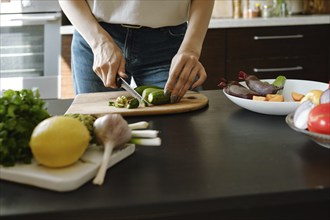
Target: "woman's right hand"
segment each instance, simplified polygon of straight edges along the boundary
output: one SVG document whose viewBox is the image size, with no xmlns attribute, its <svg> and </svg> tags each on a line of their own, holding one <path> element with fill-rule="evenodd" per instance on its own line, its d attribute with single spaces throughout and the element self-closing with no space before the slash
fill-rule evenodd
<svg viewBox="0 0 330 220">
<path fill-rule="evenodd" d="M 116 75 L 118 74 L 126 79 L 127 75 L 125 73 L 125 60 L 123 56 L 122 52 L 111 37 L 100 25 L 92 13 L 88 4 L 87 1 L 65 0 L 59 0 L 60 5 L 62 9 L 73 25 L 83 37 L 92 49 L 94 56 L 93 70 L 101 79 L 106 87 L 117 88 L 116 83 Z"/>
<path fill-rule="evenodd" d="M 100 78 L 103 82 L 105 87 L 117 88 L 116 82 L 116 78 L 117 74 L 125 78 L 127 77 L 125 73 L 125 64 L 126 62 L 122 52 L 118 46 L 117 46 L 113 40 L 107 39 L 98 44 L 92 49 L 94 56 L 93 70 Z"/>
</svg>

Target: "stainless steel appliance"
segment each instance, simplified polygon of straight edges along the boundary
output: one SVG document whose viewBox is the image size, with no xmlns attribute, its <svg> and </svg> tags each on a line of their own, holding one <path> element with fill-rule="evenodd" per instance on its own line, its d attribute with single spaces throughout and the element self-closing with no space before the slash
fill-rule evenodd
<svg viewBox="0 0 330 220">
<path fill-rule="evenodd" d="M 62 13 L 57 0 L 1 0 L 0 15 L 1 18 L 0 23 L 1 32 L 0 39 L 0 56 L 1 60 L 0 75 L 0 91 L 8 89 L 12 89 L 19 90 L 25 88 L 38 88 L 42 98 L 60 98 L 60 67 L 61 45 L 61 39 L 60 30 Z"/>
</svg>

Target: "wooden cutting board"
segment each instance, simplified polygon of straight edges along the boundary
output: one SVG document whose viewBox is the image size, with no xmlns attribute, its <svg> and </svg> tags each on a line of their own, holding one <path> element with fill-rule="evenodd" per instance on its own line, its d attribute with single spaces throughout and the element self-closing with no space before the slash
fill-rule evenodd
<svg viewBox="0 0 330 220">
<path fill-rule="evenodd" d="M 129 93 L 125 91 L 118 91 L 114 92 L 108 92 L 92 93 L 80 94 L 75 97 L 73 102 L 65 114 L 71 114 L 75 113 L 84 114 L 91 114 L 99 116 L 110 113 L 118 113 L 124 116 L 152 115 L 170 114 L 188 112 L 197 110 L 202 108 L 208 105 L 208 98 L 204 95 L 198 92 L 188 91 L 179 103 L 159 105 L 156 106 L 144 107 L 141 106 L 135 109 L 117 108 L 113 106 L 109 106 L 109 101 L 113 101 L 119 96 L 123 95 L 129 97 Z"/>
</svg>

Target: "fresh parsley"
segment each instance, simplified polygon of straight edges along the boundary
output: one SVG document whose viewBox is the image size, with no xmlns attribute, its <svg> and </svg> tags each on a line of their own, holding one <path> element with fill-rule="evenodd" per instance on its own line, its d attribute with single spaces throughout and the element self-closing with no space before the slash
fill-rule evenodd
<svg viewBox="0 0 330 220">
<path fill-rule="evenodd" d="M 45 102 L 40 98 L 39 90 L 24 89 L 20 91 L 7 90 L 2 93 L 2 97 L 0 97 L 0 163 L 4 166 L 13 166 L 17 162 L 30 163 L 32 158 L 32 153 L 29 146 L 29 141 L 32 133 L 37 124 L 50 116 L 45 106 Z"/>
</svg>

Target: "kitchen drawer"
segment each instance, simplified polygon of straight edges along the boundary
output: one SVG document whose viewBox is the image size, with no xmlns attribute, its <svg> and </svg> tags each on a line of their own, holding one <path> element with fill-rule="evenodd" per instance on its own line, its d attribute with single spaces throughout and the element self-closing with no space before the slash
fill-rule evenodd
<svg viewBox="0 0 330 220">
<path fill-rule="evenodd" d="M 330 25 L 310 25 L 308 26 L 292 26 L 270 27 L 246 28 L 232 29 L 228 29 L 227 36 L 227 59 L 248 58 L 277 57 L 293 57 L 298 55 L 301 56 L 315 54 L 329 56 L 329 50 L 324 49 L 330 47 Z"/>
<path fill-rule="evenodd" d="M 303 57 L 282 58 L 268 59 L 242 59 L 228 60 L 226 64 L 227 68 L 227 72 L 226 77 L 229 80 L 237 80 L 238 74 L 242 70 L 249 74 L 253 74 L 263 79 L 274 78 L 279 75 L 283 75 L 291 79 L 300 79 L 320 81 L 325 82 L 329 82 L 329 76 L 330 78 L 329 70 L 328 57 L 324 56 L 316 56 L 311 55 Z"/>
</svg>

